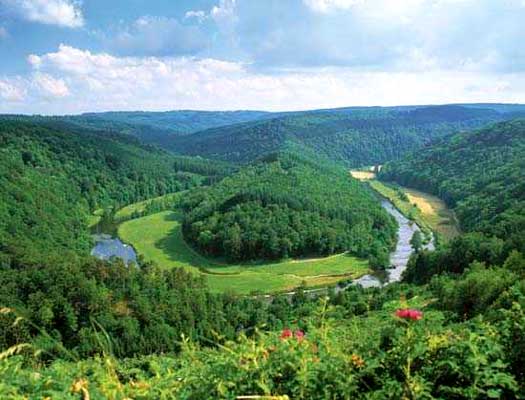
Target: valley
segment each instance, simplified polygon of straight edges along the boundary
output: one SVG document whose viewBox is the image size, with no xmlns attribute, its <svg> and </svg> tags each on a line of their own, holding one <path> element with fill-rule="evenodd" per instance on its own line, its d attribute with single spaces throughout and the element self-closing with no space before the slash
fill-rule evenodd
<svg viewBox="0 0 525 400">
<path fill-rule="evenodd" d="M 474 114 L 456 106 L 400 109 L 412 118 L 424 140 L 413 145 L 417 152 L 390 142 L 356 154 L 371 143 L 364 127 L 359 135 L 344 133 L 353 150 L 343 154 L 323 141 L 327 120 L 342 134 L 329 111 L 279 115 L 277 122 L 265 114 L 262 119 L 224 126 L 201 132 L 210 145 L 226 131 L 253 134 L 252 125 L 263 138 L 272 138 L 274 128 L 288 138 L 245 151 L 238 144 L 220 140 L 226 152 L 204 156 L 180 155 L 142 142 L 133 134 L 106 129 L 136 123 L 89 118 L 89 124 L 36 117 L 0 119 L 1 152 L 0 265 L 1 344 L 10 355 L 0 361 L 0 376 L 16 390 L 52 396 L 69 391 L 87 367 L 100 372 L 90 377 L 89 393 L 104 399 L 107 382 L 116 378 L 121 391 L 137 394 L 136 378 L 147 392 L 165 396 L 163 386 L 183 397 L 189 392 L 201 398 L 232 398 L 239 393 L 289 393 L 299 387 L 311 398 L 319 398 L 317 386 L 303 387 L 291 370 L 291 389 L 280 385 L 285 365 L 303 363 L 311 370 L 311 382 L 342 382 L 325 376 L 326 369 L 371 387 L 340 386 L 336 392 L 385 394 L 383 382 L 391 382 L 401 393 L 406 383 L 400 376 L 399 359 L 408 364 L 415 356 L 424 367 L 411 364 L 410 371 L 427 383 L 435 398 L 442 398 L 443 378 L 454 388 L 472 389 L 477 383 L 436 369 L 453 362 L 463 374 L 472 373 L 472 362 L 482 373 L 505 377 L 504 381 L 482 386 L 484 392 L 518 393 L 525 384 L 519 372 L 525 347 L 515 340 L 523 328 L 525 252 L 523 237 L 523 121 L 518 119 L 463 132 L 460 128 L 492 119 L 494 110 L 474 107 Z M 428 121 L 457 119 L 457 113 L 471 122 L 428 127 Z M 268 391 L 252 386 L 254 369 L 267 377 Z M 205 384 L 196 373 L 230 382 L 228 388 Z M 335 111 L 336 118 L 362 119 L 365 111 Z M 290 140 L 289 126 L 304 128 L 301 141 Z M 483 354 L 491 360 L 466 362 L 464 354 Z M 375 161 L 386 161 L 376 174 L 364 167 Z M 257 361 L 245 371 L 238 367 L 252 356 Z M 41 351 L 37 356 L 23 350 L 28 343 Z M 183 133 L 190 144 L 200 133 Z M 375 119 L 386 110 L 368 110 Z M 369 155 L 378 148 L 383 156 L 375 159 Z M 406 344 L 418 340 L 417 352 Z M 41 387 L 40 378 L 53 382 Z M 405 140 L 409 131 L 397 131 Z M 163 372 L 153 377 L 150 368 Z M 89 233 L 110 234 L 93 238 Z M 225 363 L 235 373 L 224 372 Z"/>
<path fill-rule="evenodd" d="M 428 193 L 405 187 L 397 184 L 393 185 L 377 180 L 376 173 L 366 169 L 360 170 L 353 170 L 349 172 L 353 177 L 366 183 L 381 196 L 387 199 L 404 215 L 422 228 L 423 232 L 428 236 L 431 234 L 446 242 L 456 237 L 460 234 L 459 224 L 455 215 L 441 199 Z"/>
</svg>

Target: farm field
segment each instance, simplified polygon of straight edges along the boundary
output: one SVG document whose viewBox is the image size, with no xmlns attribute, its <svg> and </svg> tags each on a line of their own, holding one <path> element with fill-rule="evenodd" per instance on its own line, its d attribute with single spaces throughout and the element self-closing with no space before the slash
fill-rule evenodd
<svg viewBox="0 0 525 400">
<path fill-rule="evenodd" d="M 180 214 L 172 211 L 165 211 L 122 223 L 118 230 L 120 238 L 125 242 L 130 244 L 148 261 L 153 261 L 163 268 L 183 267 L 189 271 L 205 275 L 211 290 L 215 292 L 232 291 L 239 294 L 248 294 L 254 292 L 268 293 L 292 290 L 303 283 L 311 287 L 334 284 L 339 280 L 360 277 L 368 272 L 368 261 L 342 254 L 319 259 L 291 260 L 276 263 L 228 264 L 207 258 L 198 253 L 185 243 L 182 235 Z"/>
</svg>

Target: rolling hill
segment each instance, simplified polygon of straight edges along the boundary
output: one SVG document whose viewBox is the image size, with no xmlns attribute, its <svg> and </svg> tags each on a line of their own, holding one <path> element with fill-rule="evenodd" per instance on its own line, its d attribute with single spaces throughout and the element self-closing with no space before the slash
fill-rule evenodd
<svg viewBox="0 0 525 400">
<path fill-rule="evenodd" d="M 275 151 L 284 150 L 306 151 L 329 158 L 348 167 L 377 164 L 400 158 L 405 154 L 421 147 L 436 139 L 461 130 L 476 128 L 523 113 L 523 108 L 519 106 L 498 107 L 489 105 L 444 105 L 446 106 L 350 108 L 293 113 L 270 118 L 200 131 L 184 137 L 173 137 L 163 143 L 165 147 L 175 152 L 188 155 L 197 155 L 227 161 L 245 163 Z"/>
<path fill-rule="evenodd" d="M 463 228 L 467 231 L 482 231 L 502 237 L 521 232 L 525 225 L 525 120 L 513 120 L 492 125 L 476 131 L 460 133 L 446 137 L 434 145 L 411 155 L 399 161 L 386 164 L 379 175 L 381 179 L 390 180 L 436 194 L 448 203 L 455 210 Z"/>
</svg>

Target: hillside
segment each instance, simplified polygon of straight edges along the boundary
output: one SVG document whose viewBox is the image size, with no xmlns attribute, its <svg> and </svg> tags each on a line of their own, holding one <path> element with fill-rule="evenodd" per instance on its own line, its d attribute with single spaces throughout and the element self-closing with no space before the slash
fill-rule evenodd
<svg viewBox="0 0 525 400">
<path fill-rule="evenodd" d="M 388 261 L 388 251 L 395 244 L 396 224 L 380 206 L 376 199 L 357 181 L 350 178 L 344 169 L 316 163 L 290 154 L 277 154 L 269 157 L 243 169 L 213 186 L 191 191 L 181 203 L 186 213 L 184 221 L 184 233 L 187 240 L 206 254 L 225 257 L 233 261 L 312 256 L 324 256 L 347 251 L 359 257 L 384 255 L 381 266 L 386 268 Z"/>
<path fill-rule="evenodd" d="M 522 232 L 525 215 L 525 120 L 515 120 L 496 124 L 480 130 L 456 134 L 445 138 L 434 145 L 396 162 L 385 165 L 380 174 L 380 179 L 393 180 L 402 184 L 436 194 L 448 203 L 455 211 L 465 231 L 481 231 L 505 238 Z"/>
<path fill-rule="evenodd" d="M 184 137 L 174 137 L 163 145 L 176 152 L 189 155 L 199 155 L 210 158 L 245 163 L 272 152 L 292 148 L 306 149 L 349 167 L 384 163 L 389 160 L 395 160 L 435 139 L 460 130 L 475 128 L 506 118 L 506 111 L 496 111 L 488 106 L 484 108 L 472 106 L 448 105 L 446 106 L 402 107 L 383 108 L 379 107 L 338 109 L 295 113 L 274 118 L 217 128 L 195 133 Z M 522 109 L 510 107 L 518 113 Z"/>
<path fill-rule="evenodd" d="M 419 253 L 411 262 L 404 276 L 409 282 L 429 282 L 435 275 L 446 272 L 461 275 L 475 260 L 490 265 L 504 265 L 519 271 L 525 266 L 522 255 L 525 251 L 525 239 L 523 235 L 525 224 L 525 193 L 524 189 L 525 175 L 525 120 L 515 120 L 495 124 L 479 130 L 451 135 L 433 145 L 398 161 L 386 164 L 379 175 L 380 179 L 388 180 L 436 194 L 448 203 L 456 213 L 462 228 L 467 233 L 432 253 Z"/>
<path fill-rule="evenodd" d="M 182 110 L 178 111 L 156 112 L 119 112 L 89 113 L 83 114 L 79 117 L 89 118 L 94 120 L 121 123 L 137 126 L 146 126 L 168 131 L 180 135 L 184 135 L 203 130 L 212 128 L 246 122 L 258 119 L 270 117 L 271 113 L 260 111 L 203 111 Z"/>
<path fill-rule="evenodd" d="M 190 160 L 184 157 L 175 157 L 163 151 L 144 146 L 131 137 L 105 132 L 79 131 L 74 127 L 33 123 L 26 118 L 22 121 L 0 119 L 0 231 L 1 253 L 6 256 L 22 257 L 26 260 L 40 259 L 64 251 L 86 253 L 90 242 L 86 228 L 86 215 L 99 208 L 115 207 L 159 195 L 184 189 L 200 184 L 209 175 L 224 173 L 220 166 L 210 166 L 203 160 Z"/>
<path fill-rule="evenodd" d="M 320 156 L 310 158 L 284 152 L 271 154 L 239 169 L 197 158 L 180 157 L 140 144 L 129 136 L 64 124 L 8 120 L 0 122 L 0 343 L 0 398 L 99 398 L 234 399 L 240 396 L 285 396 L 296 399 L 334 398 L 519 399 L 525 387 L 522 361 L 525 356 L 525 260 L 519 246 L 521 234 L 510 235 L 508 241 L 483 235 L 484 224 L 472 226 L 472 233 L 459 237 L 434 252 L 420 251 L 410 263 L 407 283 L 369 289 L 351 286 L 347 289 L 305 293 L 302 286 L 295 293 L 263 297 L 211 293 L 204 279 L 172 264 L 181 247 L 166 255 L 169 266 L 161 268 L 139 257 L 138 268 L 128 267 L 118 260 L 103 261 L 87 256 L 90 242 L 84 218 L 96 207 L 118 206 L 186 187 L 191 190 L 180 194 L 189 242 L 201 250 L 237 259 L 287 255 L 349 250 L 377 257 L 391 244 L 395 227 L 366 188 Z M 482 193 L 485 175 L 493 177 L 491 185 L 510 185 L 507 195 L 503 186 L 482 194 L 488 199 L 495 194 L 519 206 L 522 192 L 521 136 L 523 121 L 514 121 L 469 134 L 461 133 L 441 141 L 443 163 L 450 163 L 452 176 L 459 177 L 464 169 L 473 188 Z M 157 230 L 165 223 L 167 236 L 177 234 L 167 211 L 145 217 L 152 223 L 148 227 L 140 217 L 125 225 L 141 240 L 143 229 Z M 240 273 L 260 277 L 256 263 L 225 270 L 208 266 L 207 274 L 222 278 L 226 292 Z M 273 269 L 309 269 L 308 274 L 324 277 L 323 263 L 314 259 L 303 265 L 300 260 L 262 266 L 265 281 Z M 160 237 L 150 245 L 159 252 L 174 242 Z M 500 173 L 492 175 L 485 161 L 487 157 Z M 186 246 L 187 256 L 202 258 Z M 209 187 L 190 188 L 204 182 L 213 184 Z M 512 220 L 519 224 L 521 214 L 515 213 Z M 471 162 L 455 167 L 465 157 Z M 464 144 L 454 150 L 455 140 Z M 352 259 L 337 259 L 347 265 Z"/>
</svg>

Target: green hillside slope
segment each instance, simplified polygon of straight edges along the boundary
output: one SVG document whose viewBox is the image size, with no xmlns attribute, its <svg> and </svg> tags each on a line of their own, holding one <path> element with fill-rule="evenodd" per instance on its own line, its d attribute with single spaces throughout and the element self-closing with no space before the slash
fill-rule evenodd
<svg viewBox="0 0 525 400">
<path fill-rule="evenodd" d="M 381 171 L 380 179 L 394 180 L 402 184 L 436 194 L 453 207 L 464 229 L 468 231 L 482 231 L 504 237 L 522 232 L 525 224 L 525 120 L 516 120 L 497 124 L 477 131 L 461 133 L 448 137 L 437 144 L 399 161 L 387 164 Z"/>
<path fill-rule="evenodd" d="M 165 152 L 142 145 L 131 137 L 104 132 L 78 131 L 73 127 L 67 128 L 63 125 L 37 124 L 26 121 L 2 119 L 0 123 L 0 251 L 5 254 L 16 254 L 28 260 L 66 251 L 86 251 L 89 241 L 86 235 L 86 216 L 90 211 L 111 206 L 116 207 L 200 184 L 206 176 L 222 173 L 221 167 L 210 166 L 203 160 L 193 160 L 183 157 L 175 157 Z"/>
<path fill-rule="evenodd" d="M 163 143 L 170 149 L 180 153 L 236 162 L 248 162 L 268 153 L 290 148 L 302 147 L 350 167 L 384 163 L 385 161 L 397 159 L 406 153 L 421 147 L 432 140 L 460 130 L 479 127 L 491 122 L 502 120 L 505 114 L 488 108 L 465 107 L 454 105 L 440 106 L 393 108 L 354 108 L 295 113 L 275 118 L 207 130 L 183 137 L 172 138 L 170 142 Z"/>
</svg>

